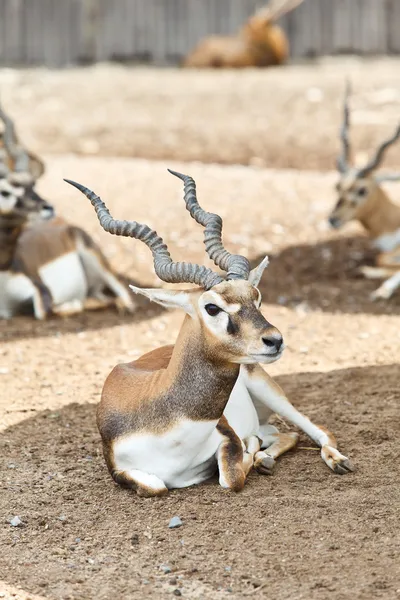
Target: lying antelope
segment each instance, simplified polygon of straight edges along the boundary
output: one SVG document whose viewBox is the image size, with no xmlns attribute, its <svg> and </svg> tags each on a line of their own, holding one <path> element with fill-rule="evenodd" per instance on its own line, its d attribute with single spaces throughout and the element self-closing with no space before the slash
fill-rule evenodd
<svg viewBox="0 0 400 600">
<path fill-rule="evenodd" d="M 272 472 L 276 458 L 296 445 L 298 433 L 281 433 L 267 422 L 271 414 L 275 412 L 288 419 L 309 435 L 320 446 L 322 459 L 336 473 L 343 474 L 353 470 L 349 460 L 338 451 L 334 436 L 323 427 L 315 425 L 291 405 L 280 388 L 259 365 L 272 363 L 281 357 L 284 347 L 281 333 L 260 313 L 261 295 L 257 287 L 269 259 L 265 259 L 252 272 L 246 257 L 230 254 L 222 244 L 222 221 L 219 216 L 205 211 L 198 205 L 195 183 L 191 177 L 169 171 L 184 181 L 184 199 L 191 216 L 205 228 L 204 238 L 207 254 L 226 274 L 225 278 L 208 268 L 192 263 L 174 262 L 163 239 L 147 226 L 133 221 L 115 221 L 102 200 L 86 187 L 72 181 L 66 180 L 89 198 L 105 231 L 141 240 L 151 249 L 156 273 L 164 282 L 197 284 L 197 288 L 189 290 L 143 289 L 131 286 L 132 290 L 165 307 L 180 308 L 186 315 L 175 345 L 161 347 L 132 362 L 116 366 L 106 380 L 97 412 L 97 423 L 102 438 L 105 460 L 114 481 L 137 491 L 140 496 L 155 496 L 165 494 L 169 488 L 180 488 L 200 483 L 210 477 L 218 465 L 220 486 L 237 491 L 243 488 L 247 474 L 253 466 L 261 473 L 268 474 Z"/>
<path fill-rule="evenodd" d="M 283 29 L 275 24 L 276 20 L 303 2 L 303 0 L 270 0 L 267 7 L 258 11 L 249 19 L 236 36 L 212 36 L 200 42 L 189 54 L 184 61 L 183 66 L 199 68 L 204 67 L 240 68 L 247 67 L 265 67 L 284 63 L 289 55 L 289 44 Z"/>
<path fill-rule="evenodd" d="M 349 85 L 347 85 L 344 103 L 344 117 L 341 132 L 342 152 L 338 159 L 337 164 L 340 177 L 337 187 L 339 198 L 329 218 L 332 227 L 337 228 L 352 220 L 358 220 L 363 226 L 373 241 L 373 245 L 380 251 L 376 260 L 376 267 L 364 266 L 359 269 L 365 277 L 373 279 L 389 278 L 371 295 L 371 299 L 389 298 L 400 285 L 400 207 L 392 202 L 381 186 L 381 182 L 400 179 L 400 175 L 390 174 L 377 175 L 376 170 L 381 164 L 386 151 L 392 144 L 400 138 L 400 124 L 393 135 L 381 144 L 370 161 L 364 167 L 358 168 L 350 167 L 349 118 Z"/>
<path fill-rule="evenodd" d="M 53 218 L 54 212 L 52 207 L 38 195 L 33 186 L 40 175 L 40 161 L 23 149 L 18 143 L 12 122 L 0 108 L 0 116 L 5 124 L 1 149 L 3 160 L 0 164 L 0 318 L 8 319 L 32 306 L 36 318 L 43 319 L 49 314 L 69 315 L 87 308 L 99 308 L 115 301 L 119 306 L 132 311 L 133 303 L 129 293 L 114 274 L 100 250 L 83 230 L 68 224 L 60 218 Z M 105 291 L 111 291 L 114 297 L 106 296 Z"/>
</svg>

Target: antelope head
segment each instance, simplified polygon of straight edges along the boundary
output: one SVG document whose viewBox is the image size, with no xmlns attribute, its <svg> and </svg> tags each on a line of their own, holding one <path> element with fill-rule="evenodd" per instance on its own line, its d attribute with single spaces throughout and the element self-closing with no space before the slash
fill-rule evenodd
<svg viewBox="0 0 400 600">
<path fill-rule="evenodd" d="M 240 364 L 269 363 L 279 359 L 283 350 L 283 342 L 281 333 L 267 321 L 260 311 L 261 295 L 257 286 L 268 263 L 267 257 L 252 271 L 246 257 L 229 253 L 224 247 L 222 241 L 222 220 L 220 216 L 203 210 L 197 200 L 195 181 L 191 177 L 170 171 L 184 182 L 184 200 L 190 215 L 204 228 L 204 241 L 207 255 L 225 272 L 225 276 L 198 264 L 173 261 L 166 245 L 160 236 L 146 225 L 131 221 L 120 221 L 113 219 L 105 204 L 96 194 L 80 184 L 66 180 L 88 197 L 96 211 L 100 223 L 104 230 L 113 234 L 136 238 L 144 242 L 152 251 L 155 271 L 161 280 L 171 283 L 192 283 L 199 287 L 190 290 L 144 289 L 130 286 L 132 290 L 165 307 L 184 309 L 194 328 L 194 335 L 203 352 L 214 360 Z"/>
<path fill-rule="evenodd" d="M 380 185 L 383 181 L 396 180 L 400 179 L 400 175 L 392 174 L 377 175 L 376 171 L 380 166 L 388 148 L 400 138 L 400 124 L 392 135 L 379 146 L 374 155 L 364 167 L 357 168 L 350 166 L 349 115 L 349 102 L 350 86 L 347 82 L 344 102 L 343 115 L 343 122 L 340 134 L 342 150 L 337 160 L 337 167 L 339 174 L 339 180 L 336 187 L 339 198 L 330 215 L 329 222 L 333 228 L 338 228 L 352 220 L 363 222 L 364 218 L 379 207 L 383 193 Z"/>
<path fill-rule="evenodd" d="M 0 118 L 3 122 L 4 128 L 0 138 L 0 219 L 8 225 L 18 226 L 37 219 L 47 219 L 54 215 L 54 209 L 34 191 L 35 180 L 43 173 L 43 164 L 40 160 L 26 152 L 20 145 L 16 136 L 13 122 L 0 107 Z"/>
</svg>

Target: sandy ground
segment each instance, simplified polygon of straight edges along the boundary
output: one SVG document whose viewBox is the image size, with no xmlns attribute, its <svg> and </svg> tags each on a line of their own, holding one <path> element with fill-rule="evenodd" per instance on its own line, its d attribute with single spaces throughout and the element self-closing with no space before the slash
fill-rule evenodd
<svg viewBox="0 0 400 600">
<path fill-rule="evenodd" d="M 85 69 L 0 71 L 1 98 L 5 106 L 11 111 L 24 135 L 24 141 L 40 153 L 74 153 L 106 156 L 113 155 L 159 159 L 248 164 L 277 168 L 318 169 L 332 169 L 337 152 L 343 90 L 346 76 L 352 81 L 354 92 L 352 99 L 352 136 L 355 158 L 363 163 L 369 151 L 396 128 L 400 106 L 400 59 L 364 60 L 349 58 L 345 59 L 325 59 L 316 64 L 263 70 L 194 72 L 175 69 L 128 68 L 117 66 L 101 65 Z M 400 144 L 388 154 L 386 166 L 397 167 L 400 159 Z"/>
<path fill-rule="evenodd" d="M 166 172 L 167 165 L 195 176 L 202 205 L 224 216 L 224 238 L 229 249 L 245 253 L 255 263 L 268 253 L 272 261 L 261 285 L 264 315 L 283 332 L 287 348 L 281 360 L 269 368 L 296 407 L 336 433 L 341 450 L 356 464 L 356 472 L 342 478 L 331 473 L 303 434 L 298 449 L 282 457 L 272 478 L 251 474 L 244 491 L 237 495 L 224 492 L 215 480 L 192 489 L 172 491 L 164 500 L 141 499 L 114 485 L 105 467 L 94 420 L 95 407 L 105 377 L 117 362 L 129 360 L 156 346 L 174 341 L 183 317 L 177 312 L 164 311 L 141 301 L 134 316 L 122 316 L 111 310 L 40 324 L 25 316 L 0 325 L 0 455 L 0 599 L 110 600 L 175 597 L 206 599 L 249 597 L 282 600 L 394 599 L 400 597 L 399 534 L 400 507 L 398 434 L 399 424 L 400 295 L 385 303 L 371 303 L 367 297 L 377 284 L 357 277 L 357 266 L 374 258 L 359 228 L 352 224 L 339 234 L 328 230 L 325 217 L 334 201 L 332 172 L 269 170 L 256 167 L 186 164 L 172 160 L 179 156 L 173 152 L 168 162 L 106 157 L 77 157 L 71 154 L 45 156 L 48 171 L 39 189 L 72 222 L 83 225 L 102 246 L 115 268 L 130 281 L 157 286 L 148 250 L 137 242 L 111 237 L 100 230 L 89 201 L 61 181 L 66 176 L 92 187 L 105 199 L 116 216 L 146 221 L 165 237 L 175 258 L 206 262 L 202 247 L 202 231 L 189 217 L 183 206 L 181 184 Z M 53 151 L 76 149 L 55 129 L 53 112 L 46 121 L 41 103 L 34 115 L 20 114 L 33 139 L 41 128 Z M 116 95 L 128 73 L 116 68 L 107 89 L 92 90 L 89 124 L 95 121 L 96 93 Z M 61 97 L 66 89 L 67 73 L 47 73 L 46 78 Z M 83 87 L 77 112 L 82 115 L 89 102 L 89 88 Z M 385 77 L 383 69 L 362 90 L 377 88 Z M 10 77 L 5 95 L 23 94 Z M 184 526 L 168 530 L 169 519 L 179 514 Z M 393 183 L 386 189 L 400 203 L 400 189 Z M 8 521 L 17 514 L 25 525 L 14 529 Z M 212 73 L 199 76 L 199 87 L 211 81 Z M 330 71 L 319 85 L 333 88 Z M 182 74 L 172 72 L 170 92 Z M 67 76 L 84 78 L 82 70 Z M 37 73 L 15 76 L 36 79 Z M 77 94 L 71 79 L 71 97 Z M 292 96 L 301 83 L 293 83 Z M 93 69 L 94 79 L 103 71 Z M 119 109 L 114 118 L 123 119 Z"/>
</svg>

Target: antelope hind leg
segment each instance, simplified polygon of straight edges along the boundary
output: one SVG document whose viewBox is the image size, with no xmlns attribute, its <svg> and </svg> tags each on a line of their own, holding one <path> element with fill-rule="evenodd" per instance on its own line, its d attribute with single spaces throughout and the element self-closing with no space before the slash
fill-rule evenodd
<svg viewBox="0 0 400 600">
<path fill-rule="evenodd" d="M 68 317 L 77 314 L 81 313 L 84 309 L 84 305 L 82 301 L 78 299 L 75 299 L 58 305 L 53 307 L 53 313 L 59 316 L 64 317 Z"/>
<path fill-rule="evenodd" d="M 390 277 L 376 290 L 370 296 L 371 300 L 387 299 L 391 297 L 396 290 L 400 287 L 400 271 L 397 272 Z"/>
<path fill-rule="evenodd" d="M 296 432 L 280 433 L 273 425 L 265 425 L 261 428 L 262 438 L 261 450 L 255 454 L 254 468 L 261 474 L 268 475 L 272 475 L 275 465 L 275 459 L 291 449 L 297 444 L 299 436 Z"/>
<path fill-rule="evenodd" d="M 135 490 L 138 496 L 145 497 L 163 496 L 167 494 L 168 490 L 165 484 L 161 479 L 154 475 L 138 470 L 121 471 L 113 470 L 111 474 L 115 482 L 125 487 Z"/>
<path fill-rule="evenodd" d="M 236 492 L 242 490 L 244 486 L 246 477 L 253 464 L 253 455 L 244 449 L 245 446 L 235 432 L 230 426 L 226 418 L 222 416 L 217 425 L 217 430 L 222 438 L 216 454 L 219 472 L 219 482 L 222 487 Z"/>
<path fill-rule="evenodd" d="M 358 272 L 368 279 L 382 279 L 391 275 L 393 271 L 389 269 L 384 267 L 380 267 L 368 266 L 365 265 L 358 268 Z"/>
</svg>

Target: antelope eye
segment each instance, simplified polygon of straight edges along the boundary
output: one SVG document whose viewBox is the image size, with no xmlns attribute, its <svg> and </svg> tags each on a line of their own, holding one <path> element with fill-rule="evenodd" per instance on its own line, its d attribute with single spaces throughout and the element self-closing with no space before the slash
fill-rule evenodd
<svg viewBox="0 0 400 600">
<path fill-rule="evenodd" d="M 211 316 L 215 316 L 219 314 L 219 313 L 223 310 L 216 305 L 211 303 L 204 306 L 207 313 Z"/>
<path fill-rule="evenodd" d="M 360 187 L 357 191 L 358 196 L 362 197 L 366 195 L 367 193 L 367 188 L 365 187 Z"/>
</svg>

